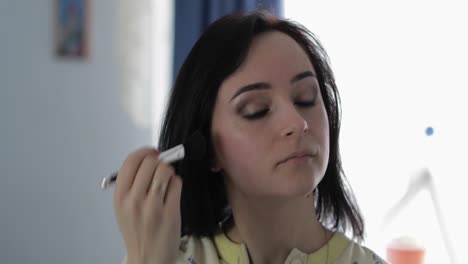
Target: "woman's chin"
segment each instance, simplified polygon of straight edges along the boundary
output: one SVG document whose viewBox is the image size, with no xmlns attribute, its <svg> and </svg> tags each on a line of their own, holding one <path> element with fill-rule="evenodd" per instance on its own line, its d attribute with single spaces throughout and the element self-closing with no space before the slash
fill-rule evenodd
<svg viewBox="0 0 468 264">
<path fill-rule="evenodd" d="M 315 187 L 315 185 L 314 180 L 310 180 L 308 181 L 303 181 L 289 182 L 285 183 L 280 186 L 277 186 L 275 194 L 277 194 L 275 196 L 287 198 L 308 197 L 313 191 Z"/>
</svg>

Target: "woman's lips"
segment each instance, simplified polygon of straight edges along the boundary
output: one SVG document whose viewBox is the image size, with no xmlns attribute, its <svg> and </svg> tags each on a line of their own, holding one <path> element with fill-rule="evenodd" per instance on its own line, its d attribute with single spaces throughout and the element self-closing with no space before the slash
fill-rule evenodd
<svg viewBox="0 0 468 264">
<path fill-rule="evenodd" d="M 285 158 L 281 160 L 277 165 L 288 162 L 300 163 L 307 162 L 312 159 L 315 155 L 312 151 L 298 151 L 289 155 Z"/>
<path fill-rule="evenodd" d="M 297 163 L 302 163 L 307 162 L 312 159 L 312 156 L 304 155 L 306 156 L 303 156 L 293 157 L 289 159 L 282 163 L 292 163 L 290 162 Z"/>
</svg>

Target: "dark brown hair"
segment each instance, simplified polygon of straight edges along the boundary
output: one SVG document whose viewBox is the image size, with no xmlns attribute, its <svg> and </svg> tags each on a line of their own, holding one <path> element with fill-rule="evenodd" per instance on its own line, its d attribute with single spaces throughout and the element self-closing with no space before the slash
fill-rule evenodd
<svg viewBox="0 0 468 264">
<path fill-rule="evenodd" d="M 282 20 L 262 11 L 257 11 L 252 13 L 227 15 L 213 23 L 196 42 L 181 68 L 171 93 L 167 111 L 160 136 L 160 149 L 166 149 L 181 143 L 196 130 L 200 130 L 208 142 L 208 148 L 212 151 L 210 129 L 214 105 L 220 85 L 226 78 L 238 69 L 245 59 L 254 38 L 261 33 L 269 31 L 280 31 L 294 39 L 304 50 L 315 68 L 329 123 L 330 152 L 328 165 L 325 175 L 315 191 L 315 205 L 318 219 L 329 228 L 345 232 L 352 231 L 353 237 L 362 240 L 364 232 L 364 223 L 353 195 L 344 175 L 339 152 L 340 112 L 340 99 L 327 54 L 316 37 L 304 27 L 288 20 Z M 219 229 L 220 222 L 229 217 L 229 207 L 224 186 L 223 177 L 214 174 L 210 169 L 210 152 L 206 160 L 195 162 L 185 160 L 175 164 L 176 171 L 184 180 L 181 202 L 182 224 L 182 234 L 201 236 L 213 236 Z"/>
</svg>

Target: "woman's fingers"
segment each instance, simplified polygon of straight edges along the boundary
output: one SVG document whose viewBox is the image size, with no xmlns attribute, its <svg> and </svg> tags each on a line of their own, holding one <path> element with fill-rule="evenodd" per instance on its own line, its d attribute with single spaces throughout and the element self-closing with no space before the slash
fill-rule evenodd
<svg viewBox="0 0 468 264">
<path fill-rule="evenodd" d="M 164 201 L 171 177 L 176 174 L 175 173 L 174 169 L 170 166 L 162 162 L 161 162 L 155 172 L 152 181 L 151 186 L 148 192 L 148 200 L 157 202 L 160 206 L 164 204 Z"/>
<path fill-rule="evenodd" d="M 139 168 L 137 173 L 132 187 L 131 188 L 131 196 L 138 200 L 142 200 L 146 197 L 151 185 L 152 180 L 153 182 L 153 177 L 160 163 L 159 158 L 157 153 L 149 153 L 144 159 Z"/>
<path fill-rule="evenodd" d="M 167 213 L 166 207 L 176 205 L 175 202 L 167 203 L 169 195 L 173 196 L 174 191 L 181 191 L 173 186 L 180 186 L 171 182 L 176 182 L 174 170 L 171 166 L 160 161 L 158 153 L 153 148 L 143 148 L 129 155 L 122 166 L 118 174 L 114 199 L 114 207 L 117 223 L 124 239 L 129 257 L 137 263 L 143 263 L 142 256 L 153 261 L 152 263 L 174 263 L 180 239 L 181 222 L 180 213 L 171 215 Z M 180 210 L 179 204 L 170 211 Z"/>
<path fill-rule="evenodd" d="M 143 161 L 144 157 L 151 153 L 155 153 L 158 151 L 153 148 L 147 147 L 142 149 L 141 149 L 132 153 L 128 155 L 127 159 L 124 162 L 119 170 L 115 186 L 115 197 L 121 197 L 130 190 L 133 184 L 135 177 L 140 166 Z"/>
</svg>

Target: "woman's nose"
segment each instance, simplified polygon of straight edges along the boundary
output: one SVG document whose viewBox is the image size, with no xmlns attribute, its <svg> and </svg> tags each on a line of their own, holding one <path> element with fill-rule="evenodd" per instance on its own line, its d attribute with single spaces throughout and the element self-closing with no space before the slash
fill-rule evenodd
<svg viewBox="0 0 468 264">
<path fill-rule="evenodd" d="M 291 109 L 289 109 L 288 114 L 283 115 L 283 122 L 284 126 L 281 135 L 287 137 L 294 135 L 300 135 L 305 134 L 308 130 L 308 124 L 306 120 L 299 114 L 295 108 Z"/>
</svg>

